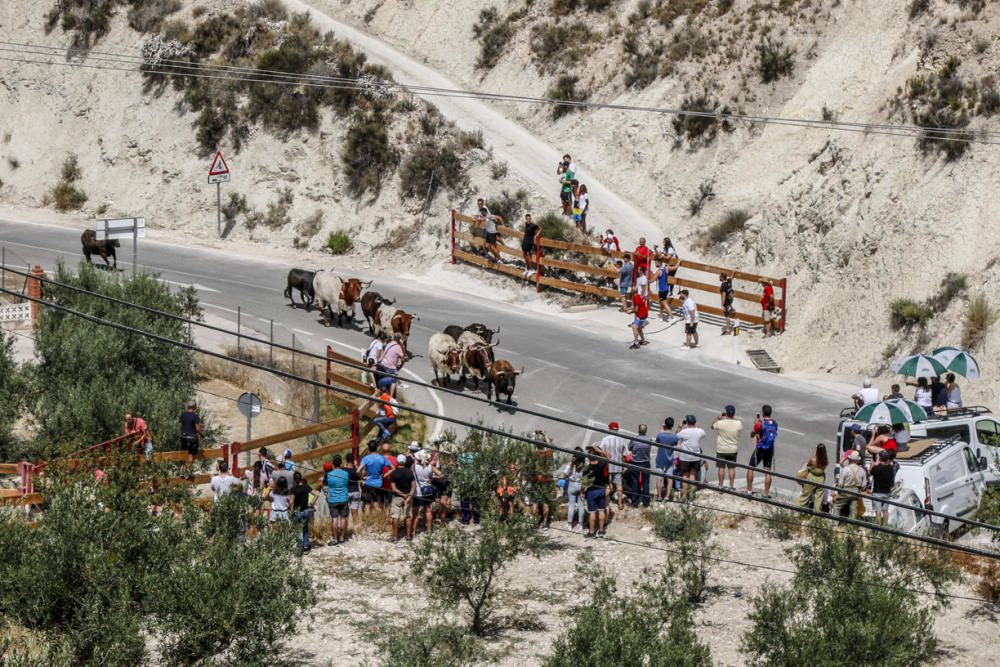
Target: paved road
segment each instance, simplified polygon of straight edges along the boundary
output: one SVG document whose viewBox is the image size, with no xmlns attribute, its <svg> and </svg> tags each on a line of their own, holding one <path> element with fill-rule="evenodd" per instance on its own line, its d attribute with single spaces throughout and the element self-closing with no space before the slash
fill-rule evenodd
<svg viewBox="0 0 1000 667">
<path fill-rule="evenodd" d="M 747 426 L 762 402 L 772 403 L 782 430 L 777 459 L 780 472 L 797 471 L 817 441 L 831 439 L 844 400 L 802 382 L 741 367 L 703 360 L 698 351 L 672 354 L 651 348 L 629 353 L 624 335 L 617 338 L 557 317 L 548 317 L 507 304 L 470 298 L 462 293 L 404 284 L 392 285 L 377 276 L 373 288 L 398 299 L 398 304 L 420 315 L 413 328 L 411 349 L 418 356 L 407 365 L 409 370 L 424 378 L 433 377 L 424 356 L 429 336 L 449 325 L 476 321 L 503 327 L 498 355 L 527 370 L 519 379 L 515 397 L 520 406 L 593 426 L 617 419 L 628 430 L 645 421 L 654 432 L 665 416 L 696 415 L 705 429 L 724 404 L 734 403 Z M 322 354 L 328 341 L 349 355 L 365 347 L 369 340 L 360 327 L 347 330 L 323 327 L 316 313 L 291 308 L 282 294 L 288 265 L 263 258 L 251 258 L 205 249 L 185 248 L 144 240 L 141 264 L 175 285 L 197 285 L 206 311 L 235 321 L 237 306 L 244 312 L 242 322 L 267 333 L 269 318 L 276 322 L 276 341 L 288 344 L 294 332 L 299 347 Z M 577 446 L 593 440 L 595 436 L 581 429 L 497 409 L 455 396 L 411 388 L 404 397 L 436 412 L 441 404 L 449 417 L 476 418 L 520 432 L 541 427 L 562 445 Z M 0 221 L 0 246 L 5 246 L 8 264 L 38 264 L 51 269 L 59 256 L 71 264 L 79 260 L 79 232 L 71 229 Z M 122 248 L 119 258 L 123 267 L 131 266 L 131 249 Z M 741 445 L 740 460 L 745 461 L 751 452 L 748 438 Z M 714 436 L 706 438 L 706 452 L 714 452 Z M 470 387 L 464 392 L 479 396 Z"/>
</svg>

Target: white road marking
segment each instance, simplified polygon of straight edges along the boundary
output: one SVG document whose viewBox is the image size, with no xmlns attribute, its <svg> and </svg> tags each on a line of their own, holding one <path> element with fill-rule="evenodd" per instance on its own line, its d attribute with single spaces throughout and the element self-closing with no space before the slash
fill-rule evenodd
<svg viewBox="0 0 1000 667">
<path fill-rule="evenodd" d="M 444 406 L 437 391 L 428 387 L 427 390 L 435 404 L 438 414 L 442 416 L 445 414 Z M 438 438 L 444 430 L 444 421 L 440 419 L 436 419 L 430 438 L 432 440 Z M 420 382 L 427 382 L 411 370 L 405 368 L 401 371 Z"/>
<path fill-rule="evenodd" d="M 626 387 L 627 385 L 623 383 L 616 381 L 604 378 L 598 378 L 604 382 L 608 383 L 622 387 Z"/>
<path fill-rule="evenodd" d="M 232 309 L 205 302 L 202 302 L 201 305 L 207 307 L 227 312 L 234 314 L 239 314 L 239 311 Z"/>
<path fill-rule="evenodd" d="M 672 397 L 657 393 L 650 392 L 652 396 L 656 396 L 656 397 L 682 404 L 684 403 L 684 401 Z"/>
<path fill-rule="evenodd" d="M 294 327 L 293 331 L 300 334 L 308 336 L 312 336 L 315 334 L 314 333 L 300 329 Z"/>
<path fill-rule="evenodd" d="M 192 287 L 201 292 L 207 292 L 218 293 L 218 290 L 195 283 L 190 284 L 186 283 L 168 280 L 163 278 L 159 278 L 160 281 L 165 283 L 182 287 Z"/>
<path fill-rule="evenodd" d="M 565 411 L 548 405 L 536 402 L 535 405 L 543 409 L 558 413 L 564 413 Z"/>
<path fill-rule="evenodd" d="M 361 348 L 348 344 L 328 338 L 324 338 L 325 341 L 335 345 L 339 345 L 348 349 L 361 353 L 365 352 L 365 350 Z"/>
<path fill-rule="evenodd" d="M 781 431 L 782 430 L 789 433 L 800 436 L 805 436 L 806 434 L 805 433 L 794 430 L 787 427 L 781 427 Z"/>
</svg>

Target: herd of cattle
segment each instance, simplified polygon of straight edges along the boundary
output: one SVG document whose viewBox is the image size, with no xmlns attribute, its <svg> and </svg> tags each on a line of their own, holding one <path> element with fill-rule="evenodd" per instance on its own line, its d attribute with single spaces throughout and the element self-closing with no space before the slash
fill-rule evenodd
<svg viewBox="0 0 1000 667">
<path fill-rule="evenodd" d="M 333 319 L 341 326 L 356 319 L 356 306 L 359 302 L 371 335 L 384 333 L 388 336 L 399 335 L 404 349 L 411 356 L 407 346 L 412 320 L 420 320 L 417 315 L 392 306 L 395 302 L 374 291 L 367 291 L 371 284 L 355 278 L 345 279 L 322 270 L 291 269 L 288 274 L 284 295 L 297 307 L 293 293 L 297 290 L 303 306 L 308 312 L 316 302 L 323 323 L 329 327 Z M 477 390 L 481 379 L 488 399 L 505 394 L 507 403 L 512 405 L 517 376 L 523 371 L 516 370 L 508 360 L 495 359 L 494 348 L 500 343 L 492 340 L 499 330 L 491 330 L 483 324 L 476 323 L 465 327 L 451 325 L 429 337 L 428 356 L 436 385 L 448 387 L 452 375 L 459 374 L 459 386 L 464 386 L 469 377 Z"/>
</svg>

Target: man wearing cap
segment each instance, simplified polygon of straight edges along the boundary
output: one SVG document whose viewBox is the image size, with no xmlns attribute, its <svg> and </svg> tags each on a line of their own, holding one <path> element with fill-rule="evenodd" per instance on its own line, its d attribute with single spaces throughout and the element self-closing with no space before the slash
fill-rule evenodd
<svg viewBox="0 0 1000 667">
<path fill-rule="evenodd" d="M 199 454 L 199 438 L 201 431 L 201 418 L 197 411 L 197 406 L 196 401 L 190 400 L 187 404 L 186 410 L 181 413 L 179 419 L 180 423 L 181 439 L 182 448 L 188 452 L 187 463 L 189 468 L 193 467 L 194 458 Z"/>
<path fill-rule="evenodd" d="M 702 463 L 700 455 L 702 451 L 700 442 L 705 435 L 704 430 L 696 426 L 696 415 L 690 414 L 685 417 L 682 429 L 677 433 L 678 441 L 677 453 L 680 462 L 679 469 L 680 475 L 686 480 L 683 484 L 681 494 L 682 499 L 691 499 L 694 494 L 694 487 L 698 478 L 698 473 Z"/>
<path fill-rule="evenodd" d="M 718 482 L 720 489 L 724 486 L 725 469 L 728 468 L 730 490 L 735 490 L 735 479 L 736 469 L 735 465 L 737 458 L 739 438 L 743 428 L 742 422 L 735 417 L 735 407 L 731 405 L 726 405 L 723 411 L 712 424 L 712 429 L 718 433 L 716 457 L 721 460 L 717 462 L 718 476 Z"/>
<path fill-rule="evenodd" d="M 845 455 L 851 451 L 863 452 L 867 446 L 868 440 L 862 434 L 863 428 L 860 423 L 855 423 L 850 426 L 850 442 L 845 436 L 844 443 L 844 449 Z"/>
<path fill-rule="evenodd" d="M 860 408 L 868 404 L 879 402 L 880 396 L 880 391 L 872 386 L 872 380 L 866 377 L 863 382 L 862 388 L 850 397 L 854 400 L 855 407 Z"/>
<path fill-rule="evenodd" d="M 852 449 L 848 454 L 846 465 L 842 467 L 837 482 L 837 487 L 851 493 L 836 492 L 833 508 L 833 516 L 842 516 L 850 518 L 858 517 L 857 509 L 860 502 L 860 496 L 854 494 L 862 494 L 868 486 L 868 475 L 861 463 L 861 456 L 859 452 Z"/>
<path fill-rule="evenodd" d="M 616 434 L 614 435 L 607 435 L 602 438 L 600 448 L 607 453 L 607 457 L 613 462 L 608 465 L 608 470 L 610 478 L 610 484 L 616 496 L 619 511 L 624 509 L 624 500 L 622 480 L 624 468 L 619 464 L 623 461 L 629 445 L 625 439 Z M 608 424 L 608 430 L 618 432 L 619 424 L 613 421 Z"/>
</svg>

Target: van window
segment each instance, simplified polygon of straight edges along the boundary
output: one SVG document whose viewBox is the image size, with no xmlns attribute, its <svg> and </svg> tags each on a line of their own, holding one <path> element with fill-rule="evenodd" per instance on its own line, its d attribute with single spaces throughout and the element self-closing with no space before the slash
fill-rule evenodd
<svg viewBox="0 0 1000 667">
<path fill-rule="evenodd" d="M 976 424 L 977 437 L 979 442 L 983 444 L 995 447 L 1000 447 L 1000 425 L 994 419 L 980 419 Z"/>
<path fill-rule="evenodd" d="M 970 429 L 968 424 L 926 424 L 927 437 L 938 440 L 948 439 L 956 435 L 962 441 L 971 444 Z"/>
<path fill-rule="evenodd" d="M 963 452 L 967 467 L 969 472 L 976 472 L 978 469 L 978 461 L 977 461 L 969 448 L 964 448 Z"/>
</svg>

